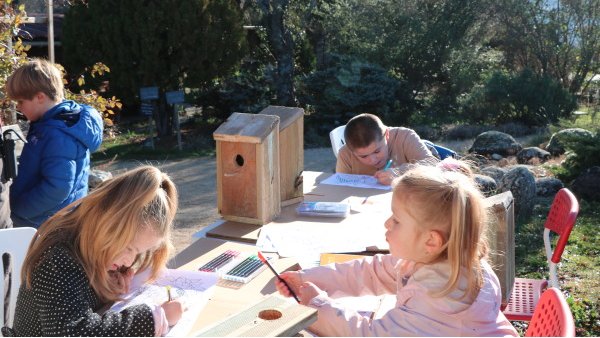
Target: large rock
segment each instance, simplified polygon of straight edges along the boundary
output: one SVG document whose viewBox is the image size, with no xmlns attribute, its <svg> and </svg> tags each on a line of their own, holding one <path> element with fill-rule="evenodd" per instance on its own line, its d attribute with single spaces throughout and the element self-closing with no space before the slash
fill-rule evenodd
<svg viewBox="0 0 600 338">
<path fill-rule="evenodd" d="M 497 184 L 498 184 L 504 175 L 506 174 L 507 170 L 505 169 L 494 166 L 490 166 L 488 167 L 482 168 L 480 171 L 481 174 L 488 176 L 494 179 Z"/>
<path fill-rule="evenodd" d="M 88 185 L 91 191 L 91 189 L 93 189 L 99 185 L 103 182 L 113 177 L 111 173 L 105 171 L 94 169 L 93 168 L 90 172 L 89 176 Z"/>
<path fill-rule="evenodd" d="M 499 193 L 505 192 L 510 190 L 514 198 L 515 215 L 515 219 L 520 222 L 526 221 L 531 215 L 534 205 L 534 199 L 536 195 L 536 185 L 534 175 L 524 166 L 518 165 L 509 169 L 500 181 L 498 189 Z"/>
<path fill-rule="evenodd" d="M 545 149 L 554 156 L 556 156 L 564 153 L 565 151 L 564 147 L 562 142 L 565 138 L 574 136 L 581 137 L 586 137 L 593 138 L 593 133 L 587 130 L 580 128 L 571 128 L 567 129 L 561 130 L 552 135 Z"/>
<path fill-rule="evenodd" d="M 575 195 L 580 198 L 588 200 L 600 201 L 600 166 L 595 166 L 588 169 L 573 181 L 572 185 L 572 189 Z"/>
<path fill-rule="evenodd" d="M 517 162 L 520 164 L 536 164 L 543 163 L 550 159 L 551 155 L 550 153 L 544 150 L 537 147 L 528 147 L 523 149 L 517 153 Z"/>
<path fill-rule="evenodd" d="M 497 184 L 495 180 L 493 178 L 486 175 L 476 174 L 474 174 L 474 180 L 476 183 L 481 192 L 487 197 L 491 196 L 495 194 L 497 190 Z"/>
<path fill-rule="evenodd" d="M 537 196 L 546 197 L 550 197 L 555 195 L 558 191 L 564 187 L 564 185 L 561 180 L 553 177 L 546 177 L 544 178 L 536 179 L 536 192 Z"/>
<path fill-rule="evenodd" d="M 472 152 L 483 155 L 487 155 L 498 154 L 504 156 L 509 156 L 517 154 L 523 147 L 510 135 L 496 131 L 487 131 L 477 136 L 472 146 L 469 150 L 470 154 Z"/>
</svg>

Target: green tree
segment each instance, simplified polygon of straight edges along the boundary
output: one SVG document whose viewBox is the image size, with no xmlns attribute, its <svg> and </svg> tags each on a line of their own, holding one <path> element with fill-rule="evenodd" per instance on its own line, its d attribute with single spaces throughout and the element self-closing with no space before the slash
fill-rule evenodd
<svg viewBox="0 0 600 338">
<path fill-rule="evenodd" d="M 5 124 L 12 124 L 16 123 L 16 117 L 14 109 L 9 109 L 12 104 L 5 95 L 4 88 L 6 80 L 11 73 L 22 64 L 28 60 L 26 59 L 28 47 L 23 44 L 21 39 L 17 37 L 18 27 L 22 24 L 23 20 L 26 16 L 25 9 L 23 5 L 16 7 L 12 6 L 12 1 L 8 0 L 0 0 L 0 18 L 2 18 L 0 25 L 0 88 L 2 88 L 0 99 L 2 107 L 2 119 Z"/>
<path fill-rule="evenodd" d="M 0 45 L 0 88 L 4 88 L 6 80 L 13 71 L 24 63 L 28 61 L 27 54 L 29 47 L 24 45 L 21 39 L 18 35 L 20 27 L 26 15 L 24 5 L 14 6 L 11 0 L 6 1 L 2 0 L 0 3 L 0 16 L 3 20 L 0 24 L 0 41 L 4 41 Z M 111 124 L 110 118 L 113 113 L 113 109 L 122 107 L 117 97 L 105 98 L 93 90 L 82 90 L 74 92 L 67 89 L 65 93 L 66 98 L 74 100 L 95 107 L 98 111 L 102 113 L 106 123 Z M 16 116 L 14 107 L 11 101 L 5 96 L 3 91 L 0 91 L 0 100 L 2 108 L 3 118 L 3 122 L 7 124 L 16 123 Z M 77 78 L 77 83 L 84 83 L 86 78 L 100 76 L 109 71 L 107 67 L 100 63 L 96 63 L 90 69 L 86 69 Z M 57 66 L 64 72 L 62 66 Z"/>
<path fill-rule="evenodd" d="M 573 94 L 577 94 L 588 82 L 592 75 L 600 72 L 600 0 L 571 0 L 567 1 L 553 0 L 502 0 L 497 2 L 498 35 L 494 42 L 504 51 L 508 68 L 519 71 L 525 68 L 533 69 L 536 73 L 547 75 L 562 83 L 563 87 Z"/>
<path fill-rule="evenodd" d="M 119 94 L 125 104 L 134 105 L 138 103 L 139 87 L 158 86 L 161 91 L 178 90 L 184 87 L 201 88 L 215 79 L 228 74 L 234 70 L 244 52 L 245 43 L 241 11 L 235 1 L 187 0 L 90 0 L 83 4 L 74 4 L 65 17 L 63 32 L 63 50 L 66 67 L 71 72 L 78 73 L 94 60 L 100 60 L 112 70 L 108 77 L 110 82 L 110 92 Z M 158 123 L 159 135 L 170 133 L 170 122 L 165 103 L 162 99 L 159 104 L 160 116 Z"/>
</svg>

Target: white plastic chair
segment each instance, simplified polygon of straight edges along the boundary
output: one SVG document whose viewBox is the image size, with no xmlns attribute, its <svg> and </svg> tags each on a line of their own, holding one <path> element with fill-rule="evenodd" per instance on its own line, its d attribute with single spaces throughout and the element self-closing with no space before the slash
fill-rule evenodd
<svg viewBox="0 0 600 338">
<path fill-rule="evenodd" d="M 4 323 L 4 299 L 5 289 L 9 286 L 4 284 L 4 269 L 1 257 L 0 260 L 0 327 L 7 326 L 12 327 L 16 302 L 21 280 L 21 269 L 31 241 L 37 232 L 36 228 L 25 227 L 19 228 L 0 229 L 0 257 L 7 253 L 10 255 L 10 262 L 12 270 L 11 281 L 12 286 L 9 291 L 9 305 L 8 309 L 9 313 L 8 323 Z"/>
<path fill-rule="evenodd" d="M 345 143 L 344 130 L 345 132 L 345 125 L 342 126 L 339 126 L 332 130 L 329 134 L 332 146 L 332 149 L 336 158 L 340 149 Z"/>
</svg>

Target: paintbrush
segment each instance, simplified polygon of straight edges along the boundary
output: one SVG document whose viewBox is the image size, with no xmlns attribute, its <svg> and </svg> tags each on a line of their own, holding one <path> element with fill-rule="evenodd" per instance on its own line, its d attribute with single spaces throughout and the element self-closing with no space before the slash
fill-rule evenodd
<svg viewBox="0 0 600 338">
<path fill-rule="evenodd" d="M 300 301 L 297 296 L 287 282 L 282 278 L 280 276 L 267 260 L 262 254 L 259 250 L 258 255 L 258 257 L 264 264 L 268 266 L 271 271 L 272 271 L 279 281 L 280 281 L 287 287 L 291 294 L 298 303 L 300 303 Z"/>
</svg>

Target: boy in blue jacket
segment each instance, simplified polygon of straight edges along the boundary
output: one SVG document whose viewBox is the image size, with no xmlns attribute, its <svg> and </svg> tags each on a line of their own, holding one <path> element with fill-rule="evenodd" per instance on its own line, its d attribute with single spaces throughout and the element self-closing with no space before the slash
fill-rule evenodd
<svg viewBox="0 0 600 338">
<path fill-rule="evenodd" d="M 17 109 L 31 122 L 26 143 L 22 151 L 18 167 L 18 175 L 12 185 L 10 193 L 11 217 L 15 227 L 29 226 L 37 228 L 57 211 L 74 201 L 86 195 L 88 191 L 88 179 L 90 167 L 90 153 L 96 150 L 102 142 L 103 128 L 102 117 L 94 108 L 64 99 L 64 89 L 62 75 L 58 68 L 50 62 L 40 59 L 34 59 L 19 68 L 7 79 L 6 92 L 9 97 L 17 102 Z"/>
</svg>

